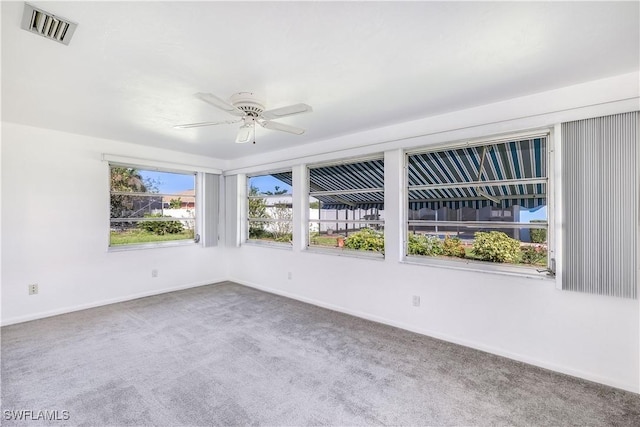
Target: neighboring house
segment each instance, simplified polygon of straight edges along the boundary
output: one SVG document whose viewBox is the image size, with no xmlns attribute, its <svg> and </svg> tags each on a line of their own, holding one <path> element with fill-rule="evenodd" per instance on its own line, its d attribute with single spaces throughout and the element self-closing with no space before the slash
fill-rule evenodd
<svg viewBox="0 0 640 427">
<path fill-rule="evenodd" d="M 163 196 L 162 200 L 162 204 L 165 209 L 170 208 L 171 201 L 176 199 L 180 199 L 181 204 L 180 209 L 191 209 L 195 208 L 195 189 L 191 189 L 178 192 L 174 195 L 167 196 Z"/>
</svg>

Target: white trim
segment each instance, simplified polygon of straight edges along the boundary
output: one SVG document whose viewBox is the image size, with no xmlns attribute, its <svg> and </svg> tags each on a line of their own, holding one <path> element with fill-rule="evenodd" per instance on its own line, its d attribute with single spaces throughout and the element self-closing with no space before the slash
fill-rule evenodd
<svg viewBox="0 0 640 427">
<path fill-rule="evenodd" d="M 123 252 L 137 250 L 154 249 L 166 247 L 175 247 L 196 245 L 201 246 L 193 238 L 189 239 L 172 240 L 153 242 L 134 244 L 126 244 L 120 245 L 108 246 L 107 252 Z"/>
<path fill-rule="evenodd" d="M 286 168 L 276 169 L 269 169 L 269 171 L 265 173 L 258 172 L 252 173 L 247 173 L 246 176 L 248 180 L 252 178 L 273 175 L 271 174 L 284 173 L 288 173 L 286 172 L 292 173 L 292 168 L 290 167 L 284 167 Z M 291 195 L 291 193 L 287 193 L 285 194 L 281 194 L 284 195 Z M 275 196 L 280 196 L 278 195 L 272 195 Z"/>
<path fill-rule="evenodd" d="M 543 138 L 549 138 L 552 128 L 548 127 L 515 133 L 511 132 L 498 134 L 494 136 L 487 136 L 457 140 L 449 142 L 443 142 L 425 147 L 418 147 L 405 150 L 405 155 L 412 155 L 430 153 L 448 150 L 454 150 L 462 148 L 481 147 L 481 146 L 498 144 L 530 139 Z"/>
<path fill-rule="evenodd" d="M 313 246 L 309 246 L 302 252 L 328 255 L 335 256 L 339 256 L 364 259 L 383 260 L 385 259 L 385 255 L 383 252 L 351 249 L 335 248 Z"/>
<path fill-rule="evenodd" d="M 223 170 L 204 166 L 170 162 L 145 158 L 140 158 L 102 153 L 102 160 L 106 162 L 115 162 L 123 165 L 138 166 L 142 166 L 150 170 L 170 170 L 184 173 L 185 171 L 202 172 L 221 175 Z"/>
<path fill-rule="evenodd" d="M 402 264 L 420 265 L 432 267 L 467 271 L 520 277 L 541 280 L 555 280 L 555 277 L 544 273 L 538 273 L 534 267 L 526 267 L 515 264 L 511 265 L 507 264 L 492 263 L 474 260 L 458 259 L 444 259 L 426 256 L 413 256 L 407 255 L 401 261 Z"/>
<path fill-rule="evenodd" d="M 243 245 L 259 247 L 265 247 L 278 249 L 291 250 L 293 249 L 293 242 L 280 242 L 265 240 L 252 239 L 250 240 L 246 240 Z"/>
<path fill-rule="evenodd" d="M 333 160 L 329 162 L 309 163 L 306 165 L 309 170 L 314 169 L 344 165 L 347 165 L 371 161 L 376 161 L 380 160 L 384 161 L 384 152 L 380 152 L 367 155 L 349 157 Z"/>
<path fill-rule="evenodd" d="M 137 299 L 196 287 L 222 284 L 228 280 L 219 278 L 216 279 L 191 283 L 167 288 L 144 292 L 141 292 L 122 297 L 112 298 L 90 303 L 73 306 L 64 307 L 59 309 L 52 310 L 35 313 L 24 316 L 20 316 L 2 320 L 1 326 L 5 326 L 59 315 L 108 305 Z"/>
<path fill-rule="evenodd" d="M 636 393 L 640 393 L 640 387 L 630 382 L 622 382 L 581 370 L 574 369 L 569 366 L 559 365 L 535 358 L 530 357 L 525 354 L 510 352 L 497 347 L 485 345 L 472 340 L 460 339 L 451 335 L 438 333 L 426 328 L 417 328 L 402 322 L 393 321 L 384 317 L 372 315 L 358 310 L 352 310 L 338 305 L 330 304 L 311 298 L 303 297 L 296 294 L 262 286 L 246 281 L 230 278 L 229 281 L 266 292 L 342 313 L 416 333 L 489 353 L 572 376 L 603 384 Z"/>
</svg>

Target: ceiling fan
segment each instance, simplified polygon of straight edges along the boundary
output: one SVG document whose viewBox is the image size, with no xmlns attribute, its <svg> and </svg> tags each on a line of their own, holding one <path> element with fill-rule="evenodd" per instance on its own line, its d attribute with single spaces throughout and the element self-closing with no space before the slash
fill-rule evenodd
<svg viewBox="0 0 640 427">
<path fill-rule="evenodd" d="M 287 106 L 269 110 L 264 110 L 264 103 L 252 92 L 240 92 L 231 96 L 228 102 L 212 94 L 206 93 L 195 93 L 196 97 L 238 118 L 233 120 L 228 120 L 175 125 L 174 128 L 190 128 L 224 124 L 243 123 L 238 132 L 235 143 L 255 142 L 255 123 L 267 129 L 282 131 L 298 135 L 302 135 L 306 131 L 304 129 L 272 121 L 272 120 L 313 111 L 309 105 L 302 103 Z"/>
</svg>

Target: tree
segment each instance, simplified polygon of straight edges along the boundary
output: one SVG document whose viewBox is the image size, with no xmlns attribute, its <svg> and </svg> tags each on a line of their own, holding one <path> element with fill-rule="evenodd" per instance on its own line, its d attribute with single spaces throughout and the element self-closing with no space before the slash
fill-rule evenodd
<svg viewBox="0 0 640 427">
<path fill-rule="evenodd" d="M 279 186 L 276 186 L 275 185 L 273 193 L 272 191 L 266 191 L 262 193 L 265 195 L 280 195 L 287 194 L 288 190 L 286 189 L 282 189 L 281 191 Z"/>
<path fill-rule="evenodd" d="M 254 196 L 260 195 L 258 187 L 251 186 L 249 191 L 248 210 L 248 214 L 249 218 L 270 218 L 266 210 L 267 208 L 266 200 L 263 198 L 255 198 Z M 249 238 L 258 238 L 264 235 L 265 231 L 265 222 L 249 222 Z"/>
<path fill-rule="evenodd" d="M 139 193 L 148 191 L 144 181 L 138 170 L 134 168 L 120 167 L 112 167 L 111 170 L 110 180 L 111 192 L 135 192 Z M 133 208 L 136 197 L 132 195 L 111 194 L 111 218 L 125 218 Z"/>
<path fill-rule="evenodd" d="M 111 167 L 111 191 L 118 191 L 145 192 L 147 191 L 144 180 L 137 169 L 133 168 L 119 167 Z"/>
<path fill-rule="evenodd" d="M 180 197 L 176 198 L 178 199 L 171 199 L 169 203 L 169 208 L 174 209 L 180 209 L 182 205 L 182 202 Z"/>
<path fill-rule="evenodd" d="M 271 223 L 271 229 L 273 234 L 273 238 L 277 241 L 291 242 L 292 238 L 292 217 L 293 219 L 292 209 L 285 204 L 276 204 L 271 210 L 271 217 L 279 221 Z"/>
</svg>

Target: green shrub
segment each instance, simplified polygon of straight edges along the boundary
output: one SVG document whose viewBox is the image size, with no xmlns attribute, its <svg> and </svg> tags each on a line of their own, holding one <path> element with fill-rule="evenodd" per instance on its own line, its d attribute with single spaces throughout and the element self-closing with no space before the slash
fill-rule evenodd
<svg viewBox="0 0 640 427">
<path fill-rule="evenodd" d="M 287 243 L 292 242 L 292 233 L 286 233 L 282 234 L 274 235 L 273 237 L 276 242 L 283 242 Z"/>
<path fill-rule="evenodd" d="M 547 230 L 545 229 L 530 229 L 530 239 L 532 243 L 542 243 L 546 242 L 547 236 Z M 533 222 L 547 222 L 543 220 L 534 220 L 530 221 Z"/>
<path fill-rule="evenodd" d="M 143 221 L 138 224 L 138 228 L 157 235 L 174 234 L 181 233 L 184 229 L 183 224 L 179 221 Z M 148 214 L 144 217 L 157 218 L 164 217 L 159 214 L 148 215 Z M 169 218 L 169 216 L 163 216 Z"/>
<path fill-rule="evenodd" d="M 443 249 L 442 244 L 437 237 L 428 235 L 410 234 L 408 238 L 408 254 L 412 255 L 433 256 L 442 254 Z"/>
<path fill-rule="evenodd" d="M 382 232 L 369 228 L 365 228 L 352 234 L 345 239 L 344 244 L 345 247 L 350 249 L 374 251 L 378 251 L 382 252 L 384 249 L 384 235 Z"/>
<path fill-rule="evenodd" d="M 547 252 L 546 248 L 540 245 L 536 245 L 534 246 L 523 246 L 521 249 L 522 253 L 521 258 L 521 263 L 529 264 L 546 265 Z"/>
<path fill-rule="evenodd" d="M 272 234 L 259 226 L 253 227 L 249 226 L 249 239 L 261 239 L 270 238 Z"/>
<path fill-rule="evenodd" d="M 443 255 L 453 257 L 463 258 L 467 255 L 461 241 L 458 237 L 450 237 L 447 235 L 444 240 L 443 245 L 442 243 L 443 249 Z"/>
<path fill-rule="evenodd" d="M 169 208 L 172 209 L 180 209 L 182 205 L 182 202 L 180 197 L 176 198 L 178 199 L 171 199 L 169 203 Z"/>
<path fill-rule="evenodd" d="M 490 232 L 477 232 L 473 235 L 475 239 L 473 244 L 472 251 L 473 255 L 481 260 L 495 262 L 516 262 L 520 253 L 520 242 L 512 238 L 508 237 L 504 232 L 492 231 Z"/>
</svg>

